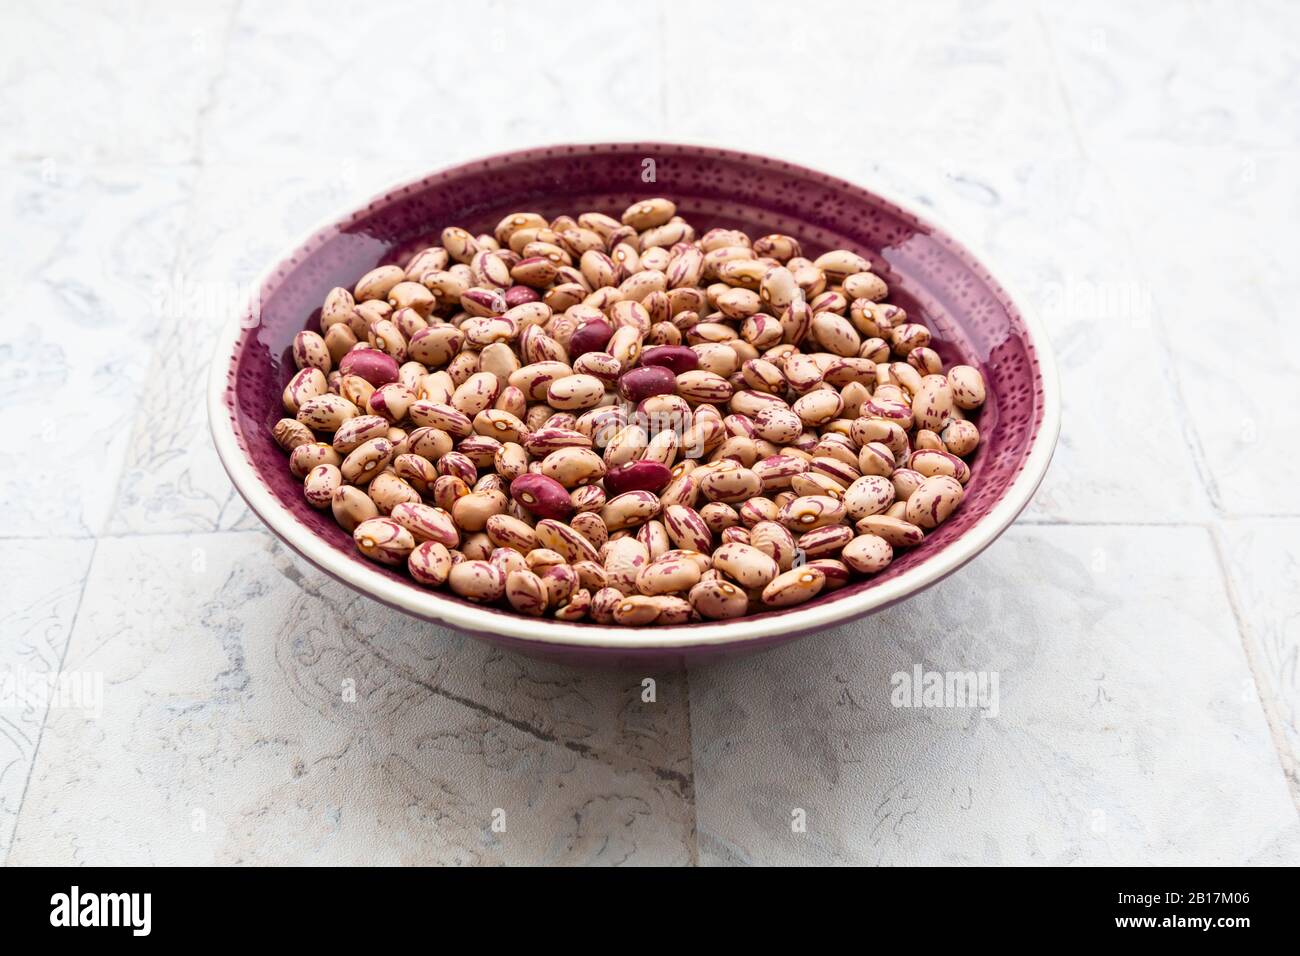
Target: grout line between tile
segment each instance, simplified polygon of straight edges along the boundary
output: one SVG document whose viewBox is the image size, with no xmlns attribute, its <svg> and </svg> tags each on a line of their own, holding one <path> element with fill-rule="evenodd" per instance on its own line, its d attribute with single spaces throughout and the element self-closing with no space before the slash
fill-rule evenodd
<svg viewBox="0 0 1300 956">
<path fill-rule="evenodd" d="M 686 740 L 688 763 L 686 775 L 690 783 L 690 809 L 689 832 L 687 836 L 690 855 L 690 866 L 699 867 L 698 822 L 698 795 L 694 770 L 694 745 L 690 669 L 688 665 L 684 671 L 686 702 Z"/>
<path fill-rule="evenodd" d="M 1300 762 L 1292 752 L 1278 710 L 1272 687 L 1261 665 L 1262 652 L 1256 643 L 1253 631 L 1243 610 L 1226 558 L 1220 533 L 1216 526 L 1208 526 L 1207 530 L 1243 648 L 1288 789 L 1299 813 L 1300 811 Z"/>
<path fill-rule="evenodd" d="M 31 761 L 15 813 L 12 834 L 8 845 L 0 857 L 0 866 L 7 865 L 8 857 L 17 838 L 20 828 L 23 810 L 31 779 L 34 774 L 39 756 L 45 728 L 48 721 L 51 706 L 48 701 L 33 750 Z M 84 601 L 84 597 L 91 577 L 98 548 L 98 540 L 96 540 L 87 563 L 75 609 L 68 628 L 67 635 L 60 658 L 56 678 L 62 674 L 73 639 Z"/>
<path fill-rule="evenodd" d="M 1160 310 L 1156 306 L 1150 320 L 1155 327 L 1166 379 L 1175 399 L 1175 414 L 1181 427 L 1184 445 L 1189 453 L 1203 492 L 1215 515 L 1223 515 L 1224 509 L 1194 423 L 1186 414 L 1188 406 L 1177 361 L 1168 344 L 1169 337 Z M 1054 35 L 1042 12 L 1041 4 L 1035 4 L 1035 16 L 1049 51 L 1057 79 L 1059 92 L 1070 120 L 1071 127 L 1086 166 L 1096 169 L 1116 199 L 1122 196 L 1105 164 L 1094 155 L 1077 122 L 1077 116 L 1068 87 L 1060 71 L 1055 49 Z M 1120 201 L 1117 222 L 1118 229 L 1128 247 L 1130 259 L 1137 271 L 1139 260 L 1136 254 L 1135 232 L 1123 205 Z"/>
<path fill-rule="evenodd" d="M 236 0 L 231 9 L 222 38 L 220 58 L 213 71 L 204 100 L 196 112 L 194 154 L 188 164 L 197 169 L 181 222 L 181 237 L 188 236 L 198 212 L 203 164 L 203 136 L 207 118 L 217 100 L 217 87 L 228 71 L 233 36 L 241 7 L 241 0 Z M 129 468 L 129 462 L 124 459 L 123 466 L 116 476 L 109 509 L 104 519 L 99 537 L 125 537 L 130 535 L 109 532 L 119 508 L 123 485 Z M 177 288 L 185 243 L 178 237 L 168 272 L 169 287 Z M 143 401 L 143 392 L 132 410 L 129 440 L 134 441 L 139 425 Z M 150 353 L 148 367 L 151 374 L 159 362 L 163 342 L 157 341 Z"/>
</svg>

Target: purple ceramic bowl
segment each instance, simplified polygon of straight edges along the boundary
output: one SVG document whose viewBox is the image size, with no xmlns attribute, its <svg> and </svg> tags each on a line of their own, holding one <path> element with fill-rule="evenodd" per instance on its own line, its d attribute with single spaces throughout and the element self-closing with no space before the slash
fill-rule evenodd
<svg viewBox="0 0 1300 956">
<path fill-rule="evenodd" d="M 871 613 L 908 597 L 961 567 L 997 537 L 1027 504 L 1048 466 L 1059 428 L 1058 386 L 1045 332 L 978 259 L 946 232 L 875 192 L 787 162 L 717 148 L 657 143 L 618 143 L 539 148 L 476 160 L 394 187 L 359 208 L 320 227 L 271 267 L 259 283 L 255 301 L 234 320 L 218 346 L 209 391 L 210 422 L 219 456 L 241 496 L 268 527 L 299 554 L 344 584 L 403 612 L 514 648 L 581 662 L 669 662 L 773 645 Z M 508 212 L 533 209 L 549 216 L 595 209 L 617 215 L 634 200 L 653 195 L 670 197 L 697 228 L 735 227 L 756 236 L 777 232 L 798 237 L 807 256 L 843 246 L 866 256 L 891 287 L 891 299 L 929 327 L 944 362 L 960 361 L 982 369 L 990 396 L 978 419 L 983 442 L 973 459 L 966 499 L 956 513 L 917 548 L 901 552 L 886 571 L 793 608 L 724 622 L 635 629 L 530 618 L 466 602 L 447 592 L 424 589 L 402 574 L 365 560 L 329 513 L 310 509 L 269 429 L 282 415 L 280 394 L 294 370 L 289 345 L 296 331 L 315 326 L 325 294 L 336 285 L 350 288 L 364 271 L 428 243 L 449 223 L 487 233 Z M 644 159 L 654 158 L 656 181 L 642 182 Z"/>
</svg>

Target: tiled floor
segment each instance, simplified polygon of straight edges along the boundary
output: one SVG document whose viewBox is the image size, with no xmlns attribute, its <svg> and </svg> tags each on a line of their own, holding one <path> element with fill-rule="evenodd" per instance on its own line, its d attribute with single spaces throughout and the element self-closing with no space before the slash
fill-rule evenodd
<svg viewBox="0 0 1300 956">
<path fill-rule="evenodd" d="M 219 862 L 890 863 L 1300 863 L 1300 504 L 1292 494 L 1300 469 L 1285 445 L 1300 367 L 1280 341 L 1299 288 L 1289 256 L 1300 206 L 1299 12 L 1285 4 L 854 3 L 758 4 L 744 16 L 718 0 L 695 3 L 687 25 L 672 4 L 608 5 L 560 24 L 543 7 L 460 3 L 440 13 L 437 51 L 391 56 L 405 25 L 429 16 L 424 4 L 377 4 L 357 28 L 343 6 L 227 2 L 193 13 L 143 1 L 111 14 L 75 3 L 5 4 L 0 30 L 26 39 L 0 65 L 0 287 L 7 332 L 0 336 L 0 422 L 18 453 L 0 457 L 7 520 L 1 529 L 0 859 L 12 863 Z M 1049 322 L 1063 379 L 1065 422 L 1053 469 L 1021 522 L 963 572 L 897 609 L 764 655 L 677 675 L 582 673 L 517 658 L 383 611 L 327 580 L 273 542 L 233 494 L 209 445 L 201 395 L 215 332 L 270 256 L 322 217 L 406 174 L 497 150 L 547 141 L 654 137 L 708 141 L 779 154 L 900 193 L 981 244 Z M 900 707 L 895 695 L 916 668 L 985 680 L 982 708 Z"/>
</svg>

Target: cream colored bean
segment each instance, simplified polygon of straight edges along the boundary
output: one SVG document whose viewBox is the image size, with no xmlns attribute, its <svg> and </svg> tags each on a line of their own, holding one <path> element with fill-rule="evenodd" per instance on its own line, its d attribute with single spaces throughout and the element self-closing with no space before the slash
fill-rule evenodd
<svg viewBox="0 0 1300 956">
<path fill-rule="evenodd" d="M 948 379 L 956 406 L 964 410 L 972 410 L 980 407 L 986 401 L 986 387 L 982 374 L 975 367 L 964 365 L 955 365 L 948 371 Z"/>
<path fill-rule="evenodd" d="M 942 475 L 955 478 L 964 485 L 970 478 L 970 470 L 963 460 L 956 456 L 944 451 L 925 449 L 913 453 L 908 462 L 912 469 L 927 477 Z"/>
<path fill-rule="evenodd" d="M 601 511 L 601 516 L 608 530 L 612 532 L 638 525 L 658 514 L 660 507 L 659 499 L 653 493 L 645 491 L 632 491 L 619 495 L 608 501 Z"/>
<path fill-rule="evenodd" d="M 779 521 L 789 529 L 800 532 L 805 532 L 821 527 L 841 522 L 846 516 L 846 508 L 842 501 L 828 496 L 802 496 L 794 499 L 781 509 Z"/>
<path fill-rule="evenodd" d="M 949 517 L 961 503 L 964 493 L 962 485 L 954 478 L 942 474 L 924 479 L 907 501 L 905 519 L 923 529 L 933 529 Z"/>
<path fill-rule="evenodd" d="M 947 381 L 940 376 L 931 376 L 922 381 L 920 389 L 915 393 L 912 402 L 912 408 L 915 425 L 919 428 L 933 430 L 941 428 L 951 415 L 954 403 L 954 393 Z"/>
<path fill-rule="evenodd" d="M 332 442 L 333 448 L 342 455 L 347 455 L 368 441 L 378 438 L 386 438 L 391 425 L 385 418 L 375 415 L 361 415 L 345 421 L 335 432 Z"/>
<path fill-rule="evenodd" d="M 896 488 L 889 478 L 879 475 L 864 475 L 853 482 L 844 494 L 843 501 L 848 517 L 853 520 L 882 512 L 892 504 L 896 496 Z"/>
<path fill-rule="evenodd" d="M 364 442 L 347 455 L 341 465 L 342 477 L 352 484 L 365 484 L 382 471 L 393 457 L 393 444 L 385 437 L 376 437 Z"/>
<path fill-rule="evenodd" d="M 365 521 L 379 516 L 379 510 L 370 497 L 363 490 L 351 485 L 342 485 L 335 489 L 331 501 L 331 511 L 337 523 L 348 532 L 354 531 L 356 527 Z"/>
<path fill-rule="evenodd" d="M 290 468 L 291 474 L 300 479 L 304 479 L 311 470 L 320 465 L 326 464 L 337 466 L 341 465 L 341 457 L 327 444 L 315 442 L 300 445 L 294 448 L 290 455 Z"/>
<path fill-rule="evenodd" d="M 729 470 L 712 472 L 700 479 L 700 490 L 709 500 L 732 504 L 742 502 L 758 495 L 763 487 L 758 474 L 747 468 L 737 468 Z"/>
<path fill-rule="evenodd" d="M 472 375 L 456 389 L 450 404 L 464 416 L 470 419 L 489 408 L 496 399 L 500 390 L 499 381 L 495 375 L 487 372 L 480 372 Z"/>
<path fill-rule="evenodd" d="M 420 583 L 433 587 L 439 587 L 447 581 L 453 564 L 450 552 L 444 545 L 434 541 L 424 541 L 416 546 L 408 558 L 407 567 L 413 578 Z"/>
<path fill-rule="evenodd" d="M 286 386 L 282 394 L 282 403 L 284 410 L 290 414 L 297 415 L 306 402 L 328 392 L 329 386 L 325 373 L 318 368 L 308 367 L 297 372 Z"/>
<path fill-rule="evenodd" d="M 358 415 L 359 411 L 355 405 L 339 395 L 323 394 L 309 399 L 302 403 L 296 416 L 298 421 L 317 432 L 335 432 L 345 421 Z"/>
<path fill-rule="evenodd" d="M 732 543 L 722 545 L 713 553 L 713 566 L 743 587 L 752 590 L 762 588 L 780 573 L 777 562 L 767 554 L 751 545 Z"/>
<path fill-rule="evenodd" d="M 468 494 L 457 499 L 451 510 L 452 517 L 455 523 L 462 531 L 479 532 L 485 529 L 488 521 L 492 516 L 504 513 L 508 502 L 506 495 L 499 491 L 481 491 Z"/>
<path fill-rule="evenodd" d="M 546 591 L 548 607 L 553 609 L 565 606 L 578 589 L 579 585 L 577 573 L 567 564 L 549 566 L 541 576 Z"/>
<path fill-rule="evenodd" d="M 745 592 L 731 583 L 720 580 L 703 580 L 690 589 L 689 598 L 691 606 L 703 617 L 715 620 L 723 620 L 743 616 L 748 610 L 749 601 Z"/>
<path fill-rule="evenodd" d="M 529 570 L 515 570 L 508 574 L 505 587 L 505 595 L 511 606 L 520 613 L 532 616 L 542 616 L 547 608 L 548 596 L 546 587 L 541 577 Z"/>
<path fill-rule="evenodd" d="M 331 506 L 334 492 L 343 484 L 339 468 L 331 464 L 321 464 L 312 469 L 304 480 L 304 497 L 313 508 L 323 510 Z"/>
<path fill-rule="evenodd" d="M 773 406 L 761 409 L 753 419 L 754 433 L 761 438 L 779 445 L 784 445 L 794 441 L 802 432 L 805 426 L 800 416 L 792 409 L 782 406 Z"/>
<path fill-rule="evenodd" d="M 396 265 L 387 265 L 378 267 L 365 274 L 355 285 L 353 294 L 357 302 L 375 299 L 386 299 L 390 291 L 405 279 L 405 271 Z"/>
<path fill-rule="evenodd" d="M 541 473 L 559 482 L 569 489 L 591 484 L 601 479 L 606 472 L 605 463 L 600 456 L 588 448 L 562 448 L 548 454 L 541 464 Z"/>
<path fill-rule="evenodd" d="M 859 573 L 868 574 L 878 573 L 890 564 L 893 558 L 893 548 L 885 538 L 872 534 L 862 534 L 855 537 L 842 549 L 841 558 L 848 566 Z"/>
<path fill-rule="evenodd" d="M 539 543 L 534 529 L 527 522 L 506 514 L 496 514 L 488 517 L 485 524 L 485 531 L 495 546 L 503 548 L 511 548 L 525 554 L 537 548 Z"/>
<path fill-rule="evenodd" d="M 491 603 L 504 595 L 506 583 L 506 575 L 498 568 L 487 561 L 479 560 L 469 560 L 453 565 L 449 573 L 448 582 L 454 593 L 469 600 L 481 603 Z"/>
<path fill-rule="evenodd" d="M 298 446 L 306 444 L 312 444 L 316 441 L 311 429 L 295 419 L 289 418 L 279 419 L 272 429 L 273 438 L 284 451 L 292 453 Z"/>
<path fill-rule="evenodd" d="M 637 576 L 637 586 L 642 594 L 655 595 L 689 591 L 693 586 L 699 582 L 702 571 L 698 564 L 686 558 L 674 556 L 670 553 L 655 560 L 643 567 Z"/>
<path fill-rule="evenodd" d="M 713 403 L 724 402 L 730 398 L 733 392 L 732 386 L 727 380 L 715 372 L 697 370 L 678 374 L 677 379 L 677 394 L 691 403 Z"/>
<path fill-rule="evenodd" d="M 678 548 L 706 553 L 711 549 L 712 533 L 699 514 L 693 507 L 673 504 L 664 507 L 664 524 L 667 532 L 674 545 Z"/>
<path fill-rule="evenodd" d="M 797 546 L 793 535 L 785 526 L 776 521 L 762 521 L 750 528 L 749 539 L 750 544 L 774 560 L 782 571 L 788 570 L 792 567 L 797 555 Z"/>
<path fill-rule="evenodd" d="M 798 538 L 798 548 L 804 552 L 806 558 L 811 559 L 835 556 L 854 538 L 854 531 L 846 525 L 828 525 L 805 533 Z"/>
<path fill-rule="evenodd" d="M 403 564 L 415 546 L 415 542 L 409 531 L 391 519 L 380 517 L 365 520 L 357 526 L 353 533 L 354 542 L 363 555 L 382 564 L 394 566 Z"/>
<path fill-rule="evenodd" d="M 547 402 L 554 408 L 566 410 L 593 408 L 605 397 L 605 386 L 601 380 L 591 375 L 575 374 L 561 378 L 550 385 L 547 392 Z"/>
<path fill-rule="evenodd" d="M 776 577 L 763 588 L 761 599 L 763 604 L 773 607 L 785 607 L 805 602 L 815 597 L 824 587 L 826 580 L 824 572 L 816 568 L 805 566 L 784 572 Z"/>
<path fill-rule="evenodd" d="M 653 198 L 640 201 L 629 206 L 622 214 L 622 223 L 640 232 L 668 223 L 676 213 L 676 205 L 670 200 L 663 198 Z"/>
<path fill-rule="evenodd" d="M 562 555 L 565 561 L 572 563 L 588 560 L 598 560 L 599 553 L 596 547 L 578 531 L 553 519 L 545 519 L 537 523 L 535 531 L 541 545 Z"/>
<path fill-rule="evenodd" d="M 603 564 L 607 575 L 609 586 L 624 594 L 637 594 L 636 582 L 641 568 L 649 562 L 649 552 L 645 545 L 632 536 L 609 541 L 604 550 Z"/>
<path fill-rule="evenodd" d="M 897 517 L 882 514 L 864 517 L 856 522 L 855 528 L 862 534 L 871 534 L 885 539 L 894 549 L 919 545 L 924 539 L 924 531 L 917 525 Z"/>
<path fill-rule="evenodd" d="M 843 409 L 843 400 L 839 393 L 831 389 L 816 389 L 796 400 L 792 409 L 806 427 L 811 427 L 826 424 L 838 416 Z"/>
<path fill-rule="evenodd" d="M 926 480 L 926 476 L 912 469 L 896 469 L 889 479 L 894 489 L 896 500 L 906 502 L 918 488 L 922 482 Z"/>
<path fill-rule="evenodd" d="M 366 489 L 382 515 L 389 515 L 396 506 L 404 502 L 421 503 L 421 497 L 418 492 L 402 479 L 389 472 L 381 472 L 372 479 Z"/>
<path fill-rule="evenodd" d="M 939 433 L 939 437 L 945 448 L 951 454 L 963 457 L 973 454 L 980 442 L 980 436 L 979 431 L 975 424 L 966 420 L 954 419 L 947 422 Z"/>
<path fill-rule="evenodd" d="M 660 614 L 660 608 L 653 597 L 637 594 L 633 594 L 624 598 L 616 604 L 613 610 L 613 619 L 615 623 L 626 626 L 642 626 L 654 623 Z"/>
</svg>

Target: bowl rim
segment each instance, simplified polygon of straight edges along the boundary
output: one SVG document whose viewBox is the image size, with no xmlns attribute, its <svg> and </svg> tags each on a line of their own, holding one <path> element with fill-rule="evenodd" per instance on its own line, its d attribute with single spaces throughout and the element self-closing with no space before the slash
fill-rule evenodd
<svg viewBox="0 0 1300 956">
<path fill-rule="evenodd" d="M 544 144 L 467 159 L 404 179 L 321 220 L 277 254 L 251 285 L 251 295 L 219 335 L 208 379 L 209 424 L 218 456 L 237 491 L 258 518 L 296 553 L 337 580 L 386 605 L 420 619 L 472 633 L 512 638 L 536 645 L 618 650 L 678 650 L 762 642 L 779 635 L 798 635 L 852 620 L 915 595 L 963 566 L 995 540 L 1026 507 L 1046 473 L 1059 436 L 1061 414 L 1058 369 L 1045 324 L 1025 305 L 1026 299 L 989 265 L 991 260 L 964 236 L 930 214 L 922 215 L 886 188 L 861 186 L 833 174 L 769 153 L 756 153 L 708 143 L 612 140 L 608 141 Z M 461 603 L 387 576 L 340 552 L 305 525 L 265 486 L 238 443 L 234 412 L 224 402 L 238 345 L 246 327 L 241 318 L 257 304 L 275 271 L 315 238 L 366 209 L 440 174 L 574 146 L 585 148 L 689 149 L 711 151 L 732 159 L 764 158 L 879 198 L 940 235 L 980 265 L 1020 316 L 1036 358 L 1042 385 L 1042 416 L 1021 469 L 990 511 L 954 541 L 894 579 L 837 600 L 736 621 L 640 628 L 585 623 L 581 625 L 496 611 Z"/>
</svg>

